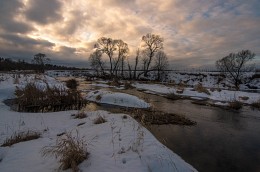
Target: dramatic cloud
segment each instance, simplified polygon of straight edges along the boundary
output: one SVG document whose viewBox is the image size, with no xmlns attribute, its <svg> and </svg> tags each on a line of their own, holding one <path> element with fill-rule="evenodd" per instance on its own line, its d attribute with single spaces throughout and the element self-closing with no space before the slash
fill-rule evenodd
<svg viewBox="0 0 260 172">
<path fill-rule="evenodd" d="M 257 54 L 255 62 L 259 64 L 260 48 L 259 50 L 260 40 L 260 0 L 218 0 L 214 1 L 202 0 L 185 1 L 179 0 L 166 0 L 162 1 L 154 0 L 87 0 L 70 1 L 66 0 L 9 0 L 0 2 L 0 56 L 23 58 L 31 58 L 34 54 L 39 52 L 46 53 L 54 62 L 66 64 L 80 64 L 82 67 L 87 66 L 88 57 L 92 50 L 96 40 L 103 36 L 110 37 L 116 39 L 121 39 L 128 43 L 132 54 L 139 46 L 141 41 L 141 37 L 147 33 L 153 33 L 161 35 L 164 39 L 164 50 L 168 55 L 173 66 L 184 67 L 192 67 L 213 66 L 216 60 L 232 52 L 237 52 L 243 49 L 249 49 Z M 130 58 L 135 55 L 130 54 Z"/>
</svg>

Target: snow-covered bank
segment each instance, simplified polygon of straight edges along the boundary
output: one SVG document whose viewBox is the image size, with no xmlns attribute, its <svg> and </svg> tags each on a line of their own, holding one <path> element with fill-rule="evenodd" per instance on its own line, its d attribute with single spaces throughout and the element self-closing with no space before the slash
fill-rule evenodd
<svg viewBox="0 0 260 172">
<path fill-rule="evenodd" d="M 223 90 L 219 91 L 216 90 L 212 91 L 210 89 L 206 89 L 209 91 L 210 95 L 209 95 L 205 93 L 200 93 L 196 91 L 192 88 L 183 88 L 183 92 L 178 94 L 177 90 L 179 89 L 173 86 L 167 86 L 160 84 L 144 84 L 136 83 L 132 86 L 134 86 L 138 89 L 140 89 L 144 90 L 158 94 L 166 94 L 173 93 L 177 95 L 187 96 L 190 97 L 207 98 L 213 100 L 219 101 L 228 102 L 236 100 L 242 102 L 242 103 L 251 104 L 254 102 L 258 101 L 260 98 L 260 94 L 258 93 L 254 93 L 238 91 Z M 246 97 L 245 99 L 243 98 Z"/>
<path fill-rule="evenodd" d="M 41 132 L 42 136 L 38 139 L 15 144 L 10 147 L 0 147 L 0 171 L 11 172 L 16 171 L 25 172 L 35 171 L 44 172 L 57 170 L 59 166 L 59 161 L 53 157 L 43 158 L 40 152 L 44 146 L 48 146 L 55 145 L 58 134 L 71 131 L 75 135 L 77 130 L 79 135 L 89 143 L 87 149 L 90 154 L 88 159 L 79 164 L 80 171 L 93 172 L 99 171 L 110 172 L 133 171 L 137 172 L 152 171 L 160 171 L 169 172 L 176 171 L 180 172 L 193 171 L 197 171 L 184 161 L 177 155 L 160 143 L 150 132 L 129 116 L 123 118 L 124 114 L 114 114 L 104 111 L 100 111 L 86 112 L 88 117 L 81 119 L 75 119 L 70 116 L 78 111 L 68 111 L 45 113 L 22 113 L 11 111 L 3 102 L 4 99 L 13 97 L 13 92 L 15 88 L 19 83 L 14 84 L 11 75 L 10 78 L 0 82 L 0 145 L 15 132 L 32 130 Z M 130 98 L 129 104 L 139 100 L 128 95 L 120 94 L 115 97 Z M 107 122 L 100 124 L 94 124 L 94 120 L 100 116 L 104 117 Z M 52 79 L 46 81 L 52 82 Z M 81 123 L 85 124 L 78 126 Z"/>
<path fill-rule="evenodd" d="M 109 91 L 97 90 L 96 91 L 92 91 L 87 94 L 86 99 L 92 101 L 100 103 L 115 105 L 127 107 L 142 108 L 149 108 L 150 106 L 151 105 L 143 100 L 142 100 L 135 96 L 124 93 L 113 92 Z"/>
</svg>

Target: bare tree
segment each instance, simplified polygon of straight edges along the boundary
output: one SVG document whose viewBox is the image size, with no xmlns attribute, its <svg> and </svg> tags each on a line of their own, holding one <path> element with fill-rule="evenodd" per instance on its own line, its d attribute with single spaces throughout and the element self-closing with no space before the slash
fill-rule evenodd
<svg viewBox="0 0 260 172">
<path fill-rule="evenodd" d="M 94 51 L 94 52 L 90 54 L 89 59 L 91 68 L 95 70 L 96 73 L 99 77 L 100 73 L 103 75 L 104 75 L 104 63 L 102 59 L 102 52 L 101 52 L 98 50 Z"/>
<path fill-rule="evenodd" d="M 104 53 L 109 57 L 110 67 L 110 74 L 112 77 L 113 73 L 113 55 L 116 50 L 116 42 L 111 38 L 110 38 L 103 37 L 98 39 L 97 44 L 95 44 L 94 48 L 96 48 L 103 53 Z"/>
<path fill-rule="evenodd" d="M 115 43 L 117 51 L 117 55 L 118 55 L 116 59 L 114 59 L 114 65 L 113 72 L 117 78 L 117 74 L 119 67 L 119 62 L 121 62 L 121 76 L 123 77 L 124 66 L 125 58 L 127 57 L 129 50 L 127 43 L 123 42 L 125 41 L 119 40 L 115 40 Z"/>
<path fill-rule="evenodd" d="M 163 77 L 162 77 L 166 70 L 168 66 L 168 58 L 166 54 L 162 51 L 160 51 L 156 54 L 155 58 L 155 62 L 154 67 L 153 67 L 156 72 L 157 70 L 157 80 L 159 81 L 163 79 Z"/>
<path fill-rule="evenodd" d="M 226 75 L 226 76 L 229 80 L 235 87 L 238 91 L 239 89 L 239 85 L 245 82 L 245 72 L 248 72 L 253 70 L 253 67 L 245 64 L 252 60 L 255 56 L 256 55 L 249 50 L 242 50 L 241 52 L 235 53 L 230 53 L 228 56 L 224 57 L 216 62 L 216 66 L 222 73 Z"/>
<path fill-rule="evenodd" d="M 140 49 L 138 48 L 136 52 L 135 63 L 134 72 L 134 76 L 133 76 L 135 80 L 136 78 L 136 72 L 139 61 L 140 53 Z"/>
<path fill-rule="evenodd" d="M 40 53 L 36 54 L 35 54 L 32 61 L 36 64 L 39 65 L 39 70 L 37 70 L 41 73 L 44 73 L 44 67 L 47 62 L 51 60 L 50 59 L 46 57 L 46 54 Z"/>
<path fill-rule="evenodd" d="M 149 33 L 142 37 L 142 40 L 143 44 L 144 52 L 148 59 L 146 60 L 145 61 L 145 72 L 144 74 L 146 77 L 151 63 L 152 62 L 152 58 L 155 56 L 156 52 L 157 52 L 163 49 L 163 38 L 158 35 L 153 34 Z"/>
<path fill-rule="evenodd" d="M 131 81 L 132 78 L 132 66 L 130 64 L 129 59 L 127 60 L 128 70 L 129 76 L 128 76 Z"/>
</svg>

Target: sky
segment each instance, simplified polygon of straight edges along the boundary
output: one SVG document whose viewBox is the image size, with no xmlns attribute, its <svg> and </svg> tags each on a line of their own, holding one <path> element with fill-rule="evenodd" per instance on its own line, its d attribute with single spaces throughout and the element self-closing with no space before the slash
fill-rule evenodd
<svg viewBox="0 0 260 172">
<path fill-rule="evenodd" d="M 88 58 L 93 49 L 98 38 L 103 37 L 109 37 L 115 39 L 121 39 L 129 45 L 130 50 L 129 59 L 133 59 L 135 54 L 136 49 L 140 47 L 142 36 L 151 33 L 159 35 L 164 38 L 164 52 L 166 53 L 173 68 L 198 68 L 208 66 L 214 66 L 216 60 L 228 55 L 230 53 L 235 53 L 242 50 L 248 49 L 255 53 L 256 57 L 254 63 L 260 66 L 260 0 L 162 0 L 48 0 L 0 0 L 0 56 L 7 58 L 24 59 L 30 61 L 34 55 L 40 52 L 45 54 L 50 58 L 52 63 L 62 65 L 82 67 L 88 67 Z M 104 55 L 104 59 L 108 58 Z"/>
</svg>

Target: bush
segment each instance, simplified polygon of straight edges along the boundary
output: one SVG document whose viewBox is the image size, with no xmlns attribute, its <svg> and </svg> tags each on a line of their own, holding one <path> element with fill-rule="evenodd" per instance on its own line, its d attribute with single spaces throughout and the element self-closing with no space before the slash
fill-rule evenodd
<svg viewBox="0 0 260 172">
<path fill-rule="evenodd" d="M 88 158 L 89 153 L 87 152 L 86 145 L 85 141 L 81 138 L 79 138 L 78 132 L 76 137 L 73 137 L 71 133 L 66 133 L 59 138 L 58 138 L 55 146 L 47 146 L 42 149 L 42 156 L 47 156 L 49 155 L 54 156 L 59 159 L 60 165 L 59 169 L 65 170 L 71 168 L 73 172 L 75 172 L 79 171 L 78 165 L 82 162 Z"/>
<path fill-rule="evenodd" d="M 207 93 L 205 94 L 210 95 L 210 93 L 205 87 L 204 88 L 200 82 L 198 85 L 196 85 L 194 89 L 196 89 L 194 90 L 200 93 Z"/>
<path fill-rule="evenodd" d="M 229 107 L 233 109 L 238 110 L 242 108 L 243 104 L 240 102 L 236 100 L 232 100 L 234 101 L 229 102 Z"/>
<path fill-rule="evenodd" d="M 12 146 L 14 144 L 21 142 L 23 142 L 31 140 L 37 139 L 42 135 L 39 133 L 34 131 L 30 131 L 28 130 L 27 132 L 23 132 L 15 133 L 9 138 L 7 138 L 1 146 L 4 147 L 8 146 Z"/>
<path fill-rule="evenodd" d="M 75 80 L 77 79 L 70 79 L 66 81 L 66 86 L 71 89 L 75 89 L 76 90 L 79 84 L 78 85 L 78 81 Z"/>
</svg>

